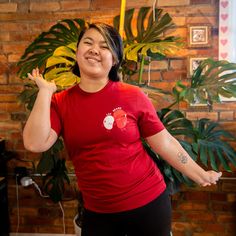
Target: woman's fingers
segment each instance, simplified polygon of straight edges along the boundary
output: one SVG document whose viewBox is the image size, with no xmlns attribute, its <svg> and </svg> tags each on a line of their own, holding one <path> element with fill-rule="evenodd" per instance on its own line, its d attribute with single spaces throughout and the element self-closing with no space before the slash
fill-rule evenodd
<svg viewBox="0 0 236 236">
<path fill-rule="evenodd" d="M 214 184 L 216 184 L 216 183 L 220 178 L 222 176 L 222 172 L 220 172 L 210 171 L 211 176 L 210 177 L 210 182 Z"/>
<path fill-rule="evenodd" d="M 213 185 L 217 184 L 217 180 L 218 182 L 221 176 L 222 176 L 222 172 L 218 172 L 211 170 L 206 172 L 208 173 L 207 174 L 204 179 L 202 183 L 200 183 L 200 186 L 207 187 L 205 186 L 209 186 L 213 184 Z"/>
<path fill-rule="evenodd" d="M 32 73 L 29 73 L 27 74 L 29 79 L 35 82 L 39 89 L 44 88 L 45 88 L 53 92 L 54 93 L 57 89 L 57 87 L 54 81 L 46 81 L 40 73 L 38 68 L 36 68 L 32 70 Z"/>
<path fill-rule="evenodd" d="M 28 73 L 27 74 L 29 79 L 34 80 L 34 76 L 32 74 Z"/>
<path fill-rule="evenodd" d="M 40 68 L 36 68 L 32 70 L 31 76 L 37 78 L 35 77 L 39 77 L 40 76 L 39 69 Z M 29 74 L 29 73 L 28 72 L 28 74 Z"/>
</svg>

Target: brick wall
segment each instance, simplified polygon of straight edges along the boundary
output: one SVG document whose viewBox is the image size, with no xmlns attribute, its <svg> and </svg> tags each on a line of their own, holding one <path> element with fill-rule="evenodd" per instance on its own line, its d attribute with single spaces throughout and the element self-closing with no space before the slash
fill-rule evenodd
<svg viewBox="0 0 236 236">
<path fill-rule="evenodd" d="M 31 187 L 27 188 L 16 187 L 13 171 L 15 166 L 25 166 L 32 169 L 32 163 L 27 160 L 38 160 L 39 155 L 25 152 L 22 141 L 22 128 L 27 117 L 27 113 L 23 105 L 18 102 L 18 95 L 23 89 L 22 81 L 16 75 L 17 70 L 16 63 L 26 48 L 39 33 L 47 30 L 60 19 L 71 18 L 83 18 L 87 21 L 100 21 L 112 24 L 113 17 L 119 13 L 120 1 L 116 0 L 111 1 L 105 0 L 55 0 L 47 1 L 31 0 L 25 1 L 17 0 L 9 1 L 0 0 L 0 137 L 6 138 L 7 150 L 15 152 L 16 159 L 12 160 L 8 163 L 9 171 L 9 196 L 11 231 L 16 232 L 18 223 L 17 194 L 19 206 L 19 232 L 37 233 L 62 233 L 62 215 L 59 205 L 51 203 L 51 201 L 40 197 L 35 189 Z M 235 224 L 236 216 L 236 182 L 232 180 L 221 180 L 218 186 L 209 188 L 183 189 L 173 196 L 173 230 L 174 236 L 235 236 L 236 228 Z M 177 27 L 171 35 L 179 35 L 187 40 L 187 23 L 209 23 L 212 27 L 212 46 L 205 49 L 193 49 L 187 48 L 186 56 L 171 58 L 152 65 L 151 84 L 169 91 L 178 79 L 187 82 L 188 56 L 198 55 L 217 58 L 218 48 L 218 0 L 212 0 L 201 1 L 197 0 L 159 0 L 157 4 L 171 15 Z M 236 127 L 236 121 L 235 102 L 223 104 L 215 104 L 211 113 L 205 108 L 191 108 L 182 103 L 180 107 L 190 119 L 195 120 L 204 117 L 220 122 L 223 127 L 230 132 L 235 133 Z M 65 213 L 66 233 L 73 233 L 73 227 L 72 220 L 76 212 L 77 203 L 74 199 L 63 202 Z M 152 6 L 152 0 L 128 0 L 126 8 L 146 6 Z M 167 103 L 158 101 L 154 103 L 159 109 Z M 72 185 L 76 183 L 72 178 Z M 41 180 L 35 179 L 39 184 Z M 230 173 L 225 175 L 231 177 Z"/>
</svg>

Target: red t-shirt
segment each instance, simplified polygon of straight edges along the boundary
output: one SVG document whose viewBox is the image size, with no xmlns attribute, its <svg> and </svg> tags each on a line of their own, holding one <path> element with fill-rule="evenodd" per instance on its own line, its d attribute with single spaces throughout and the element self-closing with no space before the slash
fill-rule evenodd
<svg viewBox="0 0 236 236">
<path fill-rule="evenodd" d="M 74 166 L 79 188 L 82 192 L 85 206 L 89 210 L 106 213 L 123 211 L 133 209 L 144 205 L 151 201 L 163 192 L 166 187 L 163 177 L 156 165 L 144 150 L 141 139 L 155 134 L 164 129 L 163 125 L 158 118 L 155 110 L 149 98 L 137 87 L 125 83 L 108 81 L 110 82 L 100 91 L 93 93 L 84 92 L 78 85 L 54 95 L 52 99 L 51 112 L 51 126 L 58 134 L 63 136 L 66 148 Z"/>
</svg>

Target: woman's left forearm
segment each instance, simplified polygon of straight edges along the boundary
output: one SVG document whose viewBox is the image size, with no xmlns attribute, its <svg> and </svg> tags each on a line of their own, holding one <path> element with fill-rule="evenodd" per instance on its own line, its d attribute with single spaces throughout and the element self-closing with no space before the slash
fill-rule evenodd
<svg viewBox="0 0 236 236">
<path fill-rule="evenodd" d="M 155 152 L 159 154 L 163 159 L 176 169 L 191 179 L 198 184 L 204 186 L 212 184 L 215 184 L 219 177 L 219 173 L 212 171 L 206 171 L 193 160 L 181 145 L 174 137 L 169 134 L 167 130 L 164 130 L 157 134 L 147 138 L 149 144 Z"/>
</svg>

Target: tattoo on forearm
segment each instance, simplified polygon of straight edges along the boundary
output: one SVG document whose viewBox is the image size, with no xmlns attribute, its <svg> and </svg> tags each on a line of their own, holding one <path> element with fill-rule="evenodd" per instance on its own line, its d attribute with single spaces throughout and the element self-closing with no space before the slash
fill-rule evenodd
<svg viewBox="0 0 236 236">
<path fill-rule="evenodd" d="M 188 160 L 188 158 L 186 154 L 180 152 L 178 153 L 178 157 L 179 161 L 183 164 L 186 164 Z"/>
</svg>

